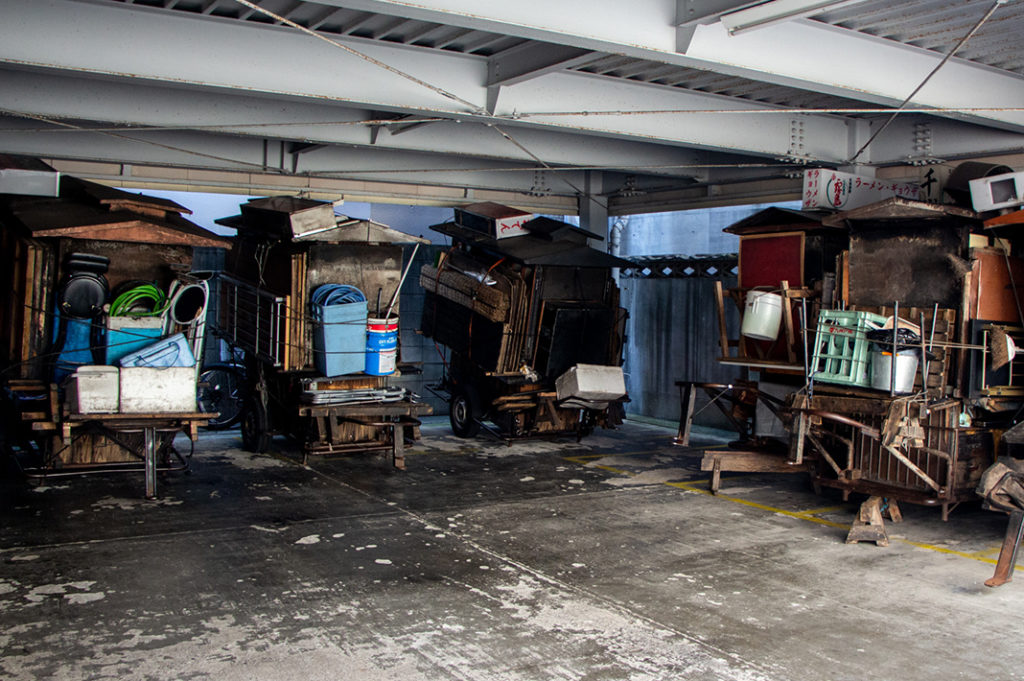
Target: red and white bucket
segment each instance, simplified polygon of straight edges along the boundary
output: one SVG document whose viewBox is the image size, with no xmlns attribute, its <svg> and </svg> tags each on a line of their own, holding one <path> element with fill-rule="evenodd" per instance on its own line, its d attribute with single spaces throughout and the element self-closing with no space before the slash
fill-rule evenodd
<svg viewBox="0 0 1024 681">
<path fill-rule="evenodd" d="M 393 315 L 386 319 L 370 317 L 367 321 L 367 336 L 365 374 L 381 376 L 393 374 L 396 370 L 397 358 L 399 318 Z"/>
</svg>

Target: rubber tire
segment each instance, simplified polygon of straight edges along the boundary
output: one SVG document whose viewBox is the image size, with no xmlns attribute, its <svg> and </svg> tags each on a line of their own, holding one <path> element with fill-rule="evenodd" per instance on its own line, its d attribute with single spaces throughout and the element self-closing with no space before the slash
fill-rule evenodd
<svg viewBox="0 0 1024 681">
<path fill-rule="evenodd" d="M 473 438 L 479 433 L 480 425 L 478 419 L 481 415 L 480 408 L 480 401 L 475 390 L 468 386 L 462 386 L 455 389 L 452 394 L 449 405 L 449 415 L 452 432 L 459 438 Z"/>
<path fill-rule="evenodd" d="M 266 408 L 261 400 L 255 395 L 246 400 L 241 417 L 241 431 L 243 448 L 248 451 L 256 453 L 264 453 L 269 450 L 272 437 L 269 420 Z"/>
<path fill-rule="evenodd" d="M 214 364 L 206 367 L 199 375 L 199 386 L 197 392 L 197 403 L 200 412 L 219 412 L 218 416 L 207 423 L 206 428 L 210 430 L 221 430 L 233 427 L 241 420 L 244 408 L 243 399 L 244 371 L 236 365 L 224 364 Z"/>
</svg>

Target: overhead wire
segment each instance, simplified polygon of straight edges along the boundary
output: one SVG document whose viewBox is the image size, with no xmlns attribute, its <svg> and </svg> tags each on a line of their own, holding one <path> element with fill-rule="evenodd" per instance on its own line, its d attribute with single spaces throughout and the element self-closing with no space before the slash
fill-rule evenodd
<svg viewBox="0 0 1024 681">
<path fill-rule="evenodd" d="M 481 117 L 486 125 L 544 169 L 551 172 L 597 170 L 650 170 L 663 169 L 783 167 L 776 163 L 696 164 L 675 164 L 655 166 L 607 167 L 599 166 L 577 167 L 559 167 L 547 162 L 495 122 L 523 120 L 532 118 L 646 115 L 768 115 L 833 114 L 856 115 L 891 113 L 889 117 L 847 162 L 853 163 L 894 120 L 901 113 L 999 113 L 1024 111 L 1023 107 L 908 107 L 909 103 L 931 79 L 968 41 L 1006 0 L 996 0 L 986 13 L 895 110 L 890 108 L 824 107 L 815 108 L 783 107 L 752 109 L 673 109 L 528 112 L 516 112 L 509 115 L 496 114 L 454 93 L 326 36 L 248 0 L 234 0 L 239 4 L 328 44 L 461 105 L 469 110 L 463 114 Z M 67 122 L 58 117 L 1 109 L 2 113 L 47 123 L 56 128 L 38 129 L 34 132 L 91 132 L 205 158 L 259 169 L 264 172 L 283 173 L 282 169 L 126 135 L 121 131 L 228 130 L 242 128 L 293 127 L 297 125 L 325 126 L 372 125 L 386 126 L 447 121 L 451 118 L 429 116 L 416 118 L 395 119 L 383 118 L 352 121 L 273 122 L 176 126 L 88 127 Z M 316 176 L 398 172 L 384 169 L 354 170 L 313 171 L 304 174 Z M 524 168 L 477 168 L 472 171 L 537 171 L 535 166 Z M 566 178 L 558 178 L 579 195 L 587 195 L 580 187 Z M 399 172 L 444 172 L 451 169 L 404 169 Z M 0 132 L 32 132 L 31 130 L 0 129 Z"/>
<path fill-rule="evenodd" d="M 1000 5 L 1006 4 L 1009 0 L 996 0 L 989 9 L 941 60 L 921 82 L 901 103 L 889 117 L 868 139 L 849 160 L 849 164 L 855 162 L 867 149 L 892 123 L 912 100 L 936 74 L 977 32 L 991 17 Z"/>
<path fill-rule="evenodd" d="M 169 145 L 151 140 L 134 138 L 120 133 L 101 131 L 99 134 L 124 140 L 158 147 L 168 150 L 193 155 L 204 158 L 260 169 L 264 172 L 281 172 L 274 168 L 263 165 L 206 153 L 186 148 Z M 94 132 L 89 128 L 40 115 L 23 113 L 19 115 L 30 119 L 48 123 L 82 132 Z"/>
<path fill-rule="evenodd" d="M 281 23 L 327 43 L 400 77 L 430 90 L 467 107 L 470 113 L 486 119 L 493 119 L 497 118 L 492 112 L 445 89 L 432 84 L 393 66 L 321 34 L 298 23 L 247 0 L 235 0 L 235 2 L 261 13 Z M 484 124 L 493 129 L 507 141 L 526 154 L 545 169 L 551 169 L 550 165 L 517 140 L 509 133 L 490 121 Z M 564 177 L 558 178 L 580 195 L 587 196 L 589 200 L 599 203 L 598 199 L 586 193 L 579 187 Z"/>
</svg>

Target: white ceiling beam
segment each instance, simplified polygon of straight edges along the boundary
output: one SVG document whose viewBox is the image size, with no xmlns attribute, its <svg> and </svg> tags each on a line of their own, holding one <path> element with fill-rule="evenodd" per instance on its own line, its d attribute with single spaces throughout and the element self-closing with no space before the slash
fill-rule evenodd
<svg viewBox="0 0 1024 681">
<path fill-rule="evenodd" d="M 476 0 L 318 0 L 327 3 L 436 22 L 507 33 L 515 36 L 669 63 L 788 86 L 797 87 L 888 106 L 900 103 L 942 58 L 938 53 L 810 20 L 789 21 L 731 37 L 721 22 L 692 26 L 680 25 L 678 0 L 559 0 L 522 0 L 481 4 Z M 915 99 L 915 103 L 935 107 L 958 108 L 971 107 L 1018 108 L 1024 95 L 1024 79 L 1015 74 L 953 58 Z M 950 115 L 955 118 L 1024 131 L 1024 112 L 997 110 Z"/>
<path fill-rule="evenodd" d="M 589 50 L 561 45 L 526 43 L 501 52 L 488 58 L 487 86 L 508 86 L 549 73 L 574 67 L 595 59 L 598 55 Z"/>
<path fill-rule="evenodd" d="M 724 14 L 738 10 L 755 4 L 760 0 L 677 0 L 675 25 L 680 26 L 690 26 L 708 23 L 716 21 Z"/>
<path fill-rule="evenodd" d="M 771 158 L 806 156 L 830 162 L 842 161 L 846 153 L 846 124 L 841 118 L 818 115 L 800 116 L 804 149 L 797 148 L 789 115 L 753 115 L 741 126 L 725 125 L 718 114 L 706 113 L 677 116 L 541 116 L 497 121 L 483 114 L 488 98 L 486 58 L 344 38 L 344 44 L 437 87 L 430 89 L 293 29 L 221 20 L 132 7 L 51 0 L 0 0 L 0 9 L 19 21 L 0 22 L 0 62 L 112 78 L 173 84 L 177 86 L 242 90 L 265 95 L 415 114 L 437 114 L 512 126 L 536 126 L 577 133 L 645 139 L 662 143 L 753 154 Z M 642 108 L 703 111 L 725 109 L 764 113 L 775 108 L 758 103 L 623 80 L 619 82 L 575 72 L 555 72 L 503 89 L 494 113 L 506 117 L 551 112 Z M 75 26 L 54 41 L 54 29 L 60 26 Z M 459 102 L 443 93 L 454 93 Z"/>
<path fill-rule="evenodd" d="M 45 158 L 122 163 L 136 165 L 169 166 L 207 170 L 268 173 L 367 181 L 433 185 L 487 190 L 498 188 L 526 193 L 531 191 L 536 171 L 513 163 L 464 158 L 447 154 L 431 154 L 381 149 L 326 147 L 307 154 L 285 141 L 248 138 L 231 135 L 177 131 L 146 132 L 139 131 L 111 134 L 76 131 L 61 135 L 32 132 L 37 123 L 0 117 L 0 148 L 7 153 Z M 583 184 L 585 171 L 547 172 L 546 184 L 552 194 L 574 197 Z"/>
<path fill-rule="evenodd" d="M 757 79 L 791 84 L 832 94 L 888 105 L 900 104 L 943 59 L 938 53 L 811 20 L 794 20 L 731 36 L 722 24 L 698 25 L 687 51 L 688 56 L 741 68 Z M 1024 132 L 1024 81 L 1023 76 L 954 58 L 941 68 L 911 102 L 911 106 L 941 109 L 979 109 L 989 107 L 991 111 L 969 111 L 945 114 L 950 117 Z"/>
<path fill-rule="evenodd" d="M 851 5 L 863 0 L 771 0 L 726 13 L 720 17 L 720 21 L 731 35 L 785 21 L 812 16 L 821 12 Z"/>
<path fill-rule="evenodd" d="M 186 89 L 164 84 L 90 78 L 32 70 L 0 68 L 0 92 L 4 93 L 2 105 L 6 110 L 46 118 L 66 117 L 99 125 L 116 125 L 142 127 L 186 127 L 220 133 L 343 145 L 367 146 L 374 144 L 371 126 L 355 124 L 361 121 L 380 120 L 380 115 L 370 110 L 297 99 L 273 100 L 257 95 L 213 89 Z M 550 129 L 518 127 L 512 131 L 517 142 L 551 165 L 604 168 L 637 167 L 634 172 L 681 177 L 704 176 L 701 165 L 739 163 L 742 157 L 610 137 L 597 144 L 584 136 Z M 484 124 L 441 120 L 422 133 L 377 136 L 376 146 L 405 151 L 457 154 L 464 157 L 512 161 L 522 165 L 535 165 L 535 159 Z M 34 127 L 54 130 L 48 134 L 57 137 L 73 134 L 41 122 Z"/>
</svg>

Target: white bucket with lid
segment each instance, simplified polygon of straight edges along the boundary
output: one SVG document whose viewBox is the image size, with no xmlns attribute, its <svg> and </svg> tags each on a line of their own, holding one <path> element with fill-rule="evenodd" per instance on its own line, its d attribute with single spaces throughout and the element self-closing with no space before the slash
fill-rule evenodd
<svg viewBox="0 0 1024 681">
<path fill-rule="evenodd" d="M 782 313 L 782 296 L 778 294 L 759 290 L 751 290 L 746 294 L 744 313 L 741 328 L 741 334 L 752 339 L 770 341 L 775 340 L 778 336 Z"/>
</svg>

